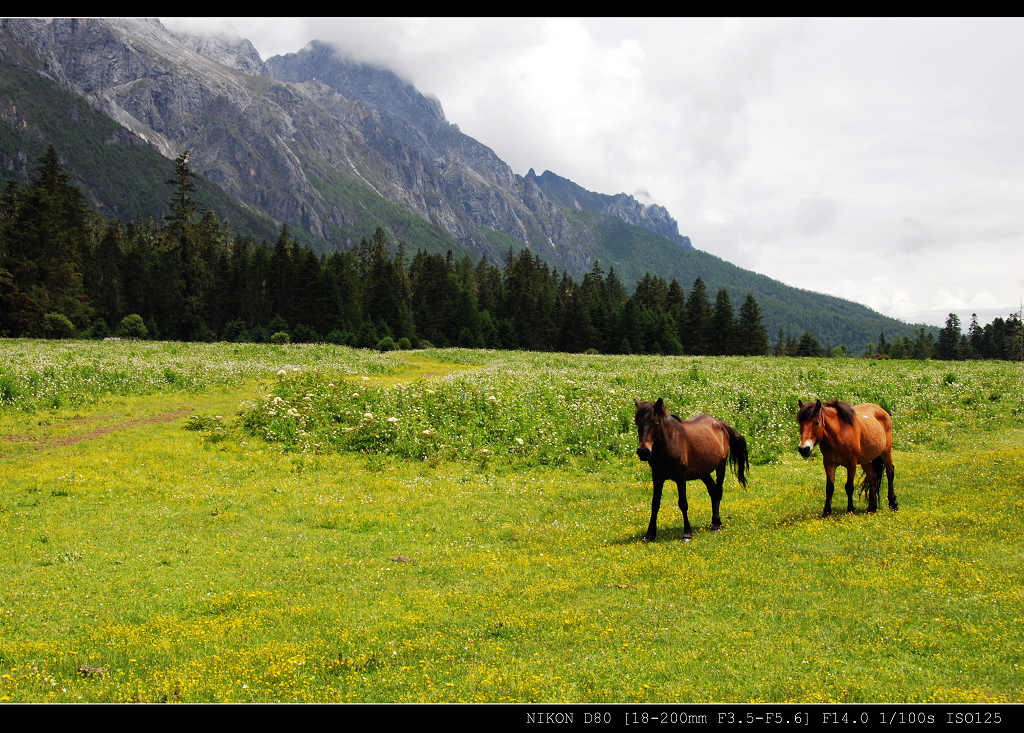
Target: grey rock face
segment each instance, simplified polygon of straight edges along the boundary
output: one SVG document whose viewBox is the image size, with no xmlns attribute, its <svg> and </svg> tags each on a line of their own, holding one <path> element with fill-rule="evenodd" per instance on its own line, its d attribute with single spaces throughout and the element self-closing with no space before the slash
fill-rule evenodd
<svg viewBox="0 0 1024 733">
<path fill-rule="evenodd" d="M 631 196 L 621 193 L 614 195 L 607 195 L 589 191 L 569 180 L 547 171 L 538 177 L 531 168 L 526 177 L 534 182 L 549 197 L 567 207 L 599 214 L 611 215 L 623 221 L 655 232 L 686 249 L 693 249 L 689 238 L 679 235 L 677 223 L 665 208 L 656 204 L 644 205 Z"/>
<path fill-rule="evenodd" d="M 687 247 L 689 243 L 663 206 L 645 206 L 629 195 L 597 195 L 553 174 L 518 176 L 491 150 L 446 121 L 441 105 L 387 70 L 348 60 L 318 41 L 299 52 L 263 61 L 248 40 L 173 34 L 155 20 L 111 19 L 0 20 L 0 59 L 29 66 L 73 91 L 171 158 L 189 149 L 193 168 L 241 200 L 327 241 L 344 232 L 355 214 L 332 190 L 331 181 L 351 180 L 436 226 L 467 246 L 499 262 L 510 239 L 500 246 L 486 230 L 493 230 L 542 252 L 555 264 L 579 273 L 591 265 L 593 232 L 569 216 L 574 206 L 640 226 Z"/>
</svg>

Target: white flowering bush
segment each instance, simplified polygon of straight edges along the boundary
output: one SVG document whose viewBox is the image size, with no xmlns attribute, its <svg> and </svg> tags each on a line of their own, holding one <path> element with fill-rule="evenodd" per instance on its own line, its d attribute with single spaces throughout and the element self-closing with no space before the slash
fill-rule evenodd
<svg viewBox="0 0 1024 733">
<path fill-rule="evenodd" d="M 244 406 L 241 423 L 249 432 L 299 451 L 331 450 L 382 453 L 410 458 L 471 459 L 495 455 L 530 464 L 559 465 L 571 461 L 596 464 L 630 455 L 635 448 L 634 400 L 664 398 L 670 410 L 684 418 L 703 411 L 725 420 L 746 436 L 752 464 L 770 463 L 795 447 L 797 434 L 795 415 L 798 399 L 842 399 L 852 402 L 876 402 L 893 413 L 895 447 L 909 451 L 919 444 L 941 445 L 945 425 L 982 429 L 1023 413 L 1024 373 L 1017 365 L 994 362 L 879 362 L 855 359 L 821 359 L 717 357 L 603 356 L 450 350 L 429 353 L 432 358 L 484 366 L 446 378 L 376 387 L 314 373 L 288 373 L 279 377 L 260 399 Z"/>
</svg>

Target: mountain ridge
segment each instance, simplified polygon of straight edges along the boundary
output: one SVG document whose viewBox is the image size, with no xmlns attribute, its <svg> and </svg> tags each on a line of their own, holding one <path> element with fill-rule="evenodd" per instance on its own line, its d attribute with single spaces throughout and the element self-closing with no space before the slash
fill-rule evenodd
<svg viewBox="0 0 1024 733">
<path fill-rule="evenodd" d="M 516 174 L 493 150 L 463 133 L 445 118 L 442 105 L 387 69 L 346 59 L 325 43 L 313 42 L 300 51 L 263 60 L 248 40 L 172 33 L 155 20 L 110 19 L 0 20 L 0 61 L 32 70 L 76 94 L 170 159 L 188 148 L 195 171 L 246 207 L 288 227 L 322 251 L 349 248 L 382 225 L 411 248 L 468 253 L 501 263 L 509 250 L 526 246 L 554 266 L 579 277 L 598 261 L 630 284 L 649 272 L 689 285 L 700 275 L 710 288 L 727 287 L 735 303 L 750 289 L 764 305 L 766 326 L 794 331 L 805 324 L 823 340 L 858 347 L 877 337 L 878 331 L 909 333 L 912 327 L 851 302 L 795 289 L 695 249 L 663 206 L 643 204 L 630 195 L 594 193 L 552 172 Z M 830 333 L 853 332 L 850 338 L 830 338 Z"/>
</svg>

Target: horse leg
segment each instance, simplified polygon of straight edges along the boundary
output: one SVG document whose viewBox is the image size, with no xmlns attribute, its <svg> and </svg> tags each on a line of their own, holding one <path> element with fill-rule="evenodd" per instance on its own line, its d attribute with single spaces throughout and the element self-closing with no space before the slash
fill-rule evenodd
<svg viewBox="0 0 1024 733">
<path fill-rule="evenodd" d="M 828 517 L 831 513 L 831 504 L 834 491 L 834 478 L 836 466 L 826 462 L 824 465 L 826 476 L 826 494 L 824 507 L 822 517 Z"/>
<path fill-rule="evenodd" d="M 844 488 L 846 492 L 848 501 L 847 508 L 847 512 L 850 513 L 854 512 L 853 496 L 855 487 L 854 482 L 857 466 L 856 460 L 854 460 L 846 465 L 847 476 L 847 480 Z"/>
<path fill-rule="evenodd" d="M 883 458 L 885 465 L 888 489 L 888 501 L 890 508 L 894 511 L 898 509 L 898 505 L 893 487 L 894 479 L 894 466 L 890 449 L 883 454 Z M 879 476 L 879 487 L 881 480 Z"/>
<path fill-rule="evenodd" d="M 707 488 L 712 505 L 712 519 L 711 530 L 721 529 L 721 521 L 719 511 L 721 498 L 723 493 L 723 486 L 725 474 L 725 460 L 716 468 L 714 481 L 712 481 L 710 472 L 703 480 Z"/>
<path fill-rule="evenodd" d="M 649 525 L 644 539 L 648 541 L 654 541 L 656 537 L 656 527 L 657 515 L 660 507 L 664 478 L 657 476 L 653 476 L 653 490 L 651 506 L 651 513 Z"/>
<path fill-rule="evenodd" d="M 865 473 L 864 486 L 868 495 L 868 512 L 875 512 L 877 509 L 877 493 L 875 488 L 876 482 L 876 477 L 873 465 L 869 462 L 866 462 L 861 465 Z"/>
<path fill-rule="evenodd" d="M 688 518 L 688 503 L 686 497 L 686 481 L 681 479 L 677 481 L 679 496 L 678 504 L 684 516 L 684 540 L 692 539 L 692 530 Z"/>
<path fill-rule="evenodd" d="M 869 500 L 868 512 L 873 512 L 877 511 L 878 505 L 878 499 L 882 480 L 883 460 L 881 457 L 876 457 L 870 464 L 870 471 L 867 464 L 865 464 L 865 470 L 868 474 Z"/>
</svg>

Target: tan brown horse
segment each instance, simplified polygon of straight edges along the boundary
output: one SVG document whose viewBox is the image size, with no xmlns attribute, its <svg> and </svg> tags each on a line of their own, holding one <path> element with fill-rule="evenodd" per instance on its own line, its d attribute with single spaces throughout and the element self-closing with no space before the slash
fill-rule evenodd
<svg viewBox="0 0 1024 733">
<path fill-rule="evenodd" d="M 660 397 L 655 403 L 635 401 L 635 421 L 639 435 L 638 457 L 651 465 L 653 488 L 650 522 L 644 539 L 652 542 L 656 536 L 656 522 L 665 480 L 673 480 L 677 484 L 679 496 L 678 504 L 684 515 L 684 540 L 692 539 L 692 530 L 688 519 L 685 487 L 687 480 L 701 479 L 707 488 L 712 504 L 712 530 L 722 527 L 719 511 L 727 459 L 732 465 L 742 486 L 746 485 L 745 469 L 750 469 L 745 438 L 725 422 L 706 414 L 699 414 L 685 421 L 667 411 Z"/>
<path fill-rule="evenodd" d="M 854 511 L 853 502 L 854 476 L 859 463 L 865 472 L 865 486 L 868 491 L 868 512 L 877 511 L 883 466 L 887 477 L 889 507 L 895 511 L 898 507 L 893 487 L 894 469 L 892 458 L 892 422 L 890 414 L 877 404 L 865 403 L 853 406 L 838 399 L 824 404 L 818 400 L 814 403 L 798 402 L 797 420 L 800 428 L 799 453 L 805 458 L 809 457 L 816 444 L 820 448 L 826 476 L 826 496 L 822 517 L 830 515 L 836 466 L 846 467 L 847 512 Z"/>
</svg>

